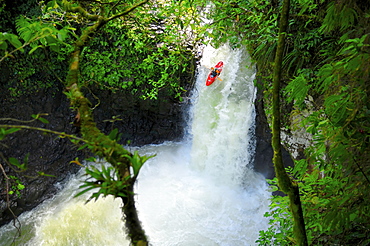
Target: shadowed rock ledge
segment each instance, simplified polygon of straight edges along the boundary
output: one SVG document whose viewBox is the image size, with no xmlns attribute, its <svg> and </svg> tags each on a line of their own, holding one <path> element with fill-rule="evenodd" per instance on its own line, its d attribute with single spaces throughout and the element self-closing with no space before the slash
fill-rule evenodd
<svg viewBox="0 0 370 246">
<path fill-rule="evenodd" d="M 121 144 L 129 143 L 134 146 L 139 146 L 147 144 L 157 144 L 166 141 L 175 141 L 182 138 L 184 129 L 183 124 L 183 105 L 172 101 L 164 96 L 162 101 L 140 100 L 129 93 L 119 92 L 115 93 L 108 91 L 93 89 L 85 92 L 95 107 L 94 116 L 99 128 L 107 134 L 116 127 L 122 133 Z M 56 184 L 64 181 L 69 175 L 78 171 L 82 167 L 69 163 L 77 157 L 83 158 L 89 153 L 78 151 L 68 139 L 63 139 L 56 136 L 31 130 L 23 130 L 9 135 L 1 142 L 0 152 L 7 161 L 10 156 L 22 161 L 29 152 L 28 170 L 22 174 L 30 177 L 25 177 L 20 180 L 27 187 L 21 192 L 21 196 L 12 195 L 10 204 L 14 213 L 18 215 L 35 207 L 43 201 L 53 196 L 58 189 Z M 25 121 L 32 119 L 31 114 L 46 113 L 44 117 L 51 123 L 45 124 L 37 120 L 28 125 L 50 129 L 56 131 L 74 134 L 78 134 L 78 128 L 73 123 L 76 113 L 70 109 L 68 100 L 61 92 L 62 88 L 53 88 L 46 90 L 41 90 L 32 95 L 21 97 L 16 100 L 8 98 L 5 90 L 2 89 L 0 101 L 1 105 L 0 112 L 0 118 L 12 118 Z M 0 179 L 1 190 L 0 195 L 0 225 L 9 222 L 13 217 L 7 209 L 4 179 Z M 56 177 L 37 177 L 37 172 L 43 172 Z M 2 164 L 6 171 L 11 173 L 9 166 L 1 158 Z M 19 122 L 7 121 L 1 121 L 2 124 L 20 124 Z"/>
<path fill-rule="evenodd" d="M 184 133 L 185 123 L 183 118 L 184 108 L 189 106 L 172 101 L 168 97 L 161 101 L 139 100 L 129 93 L 119 92 L 115 93 L 108 91 L 93 89 L 85 92 L 95 107 L 94 116 L 99 128 L 107 134 L 116 127 L 122 135 L 121 144 L 126 144 L 129 140 L 131 145 L 138 146 L 149 144 L 157 144 L 167 141 L 176 141 L 182 139 Z M 78 171 L 82 167 L 69 163 L 77 157 L 82 158 L 88 154 L 78 150 L 66 139 L 62 139 L 52 135 L 29 130 L 23 130 L 7 136 L 6 140 L 1 142 L 0 151 L 5 158 L 14 157 L 21 161 L 29 152 L 29 170 L 24 174 L 35 177 L 21 179 L 27 188 L 22 191 L 21 197 L 11 196 L 11 208 L 16 215 L 32 209 L 45 200 L 53 196 L 60 187 L 56 185 L 66 179 L 69 175 Z M 1 93 L 0 102 L 2 106 L 0 110 L 1 118 L 13 118 L 23 120 L 31 120 L 31 114 L 48 113 L 44 117 L 51 123 L 45 124 L 38 121 L 31 123 L 32 126 L 42 127 L 66 133 L 78 134 L 78 127 L 72 125 L 76 114 L 69 107 L 69 103 L 66 98 L 61 92 L 62 88 L 54 88 L 47 90 L 40 90 L 37 94 L 21 97 L 14 101 L 9 99 L 3 89 Z M 271 134 L 263 108 L 262 92 L 258 90 L 256 101 L 256 135 L 257 143 L 254 161 L 254 169 L 268 178 L 272 178 L 274 174 L 272 159 Z M 1 189 L 0 196 L 0 226 L 10 221 L 13 217 L 7 209 L 5 191 Z M 283 150 L 285 163 L 292 164 L 292 160 L 287 152 Z M 37 172 L 43 172 L 56 177 L 36 177 Z M 2 161 L 4 168 L 9 172 L 9 167 Z M 0 180 L 0 187 L 4 187 L 4 180 Z M 0 123 L 17 123 L 12 121 L 5 122 Z"/>
</svg>

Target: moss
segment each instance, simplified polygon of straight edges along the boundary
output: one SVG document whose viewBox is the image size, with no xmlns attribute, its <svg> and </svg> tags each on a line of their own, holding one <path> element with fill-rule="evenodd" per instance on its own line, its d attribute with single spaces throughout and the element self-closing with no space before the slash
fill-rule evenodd
<svg viewBox="0 0 370 246">
<path fill-rule="evenodd" d="M 273 118 L 272 127 L 272 143 L 274 151 L 273 161 L 278 182 L 280 189 L 289 196 L 291 212 L 292 212 L 294 220 L 294 225 L 293 230 L 296 243 L 303 246 L 308 244 L 303 217 L 303 213 L 301 205 L 298 186 L 292 181 L 286 172 L 283 164 L 281 150 L 280 123 L 280 85 L 282 70 L 283 53 L 285 46 L 285 37 L 288 24 L 288 20 L 290 1 L 288 0 L 284 0 L 280 22 L 278 44 L 275 59 L 273 78 L 272 113 Z"/>
<path fill-rule="evenodd" d="M 106 19 L 101 16 L 97 17 L 93 17 L 80 7 L 71 7 L 67 1 L 64 1 L 67 11 L 79 13 L 86 18 L 96 21 L 95 24 L 85 29 L 74 45 L 74 50 L 71 56 L 68 73 L 65 84 L 69 97 L 71 106 L 77 110 L 76 120 L 80 126 L 83 139 L 89 142 L 89 149 L 96 155 L 103 158 L 110 163 L 116 170 L 120 180 L 127 183 L 127 190 L 123 193 L 128 195 L 120 197 L 124 203 L 122 210 L 125 216 L 127 230 L 132 242 L 137 245 L 147 245 L 147 241 L 145 233 L 141 226 L 136 210 L 133 190 L 135 179 L 130 173 L 130 160 L 126 157 L 132 154 L 119 144 L 101 132 L 97 127 L 92 115 L 91 104 L 81 91 L 79 84 L 79 70 L 81 58 L 81 50 L 90 40 L 99 29 L 106 23 Z"/>
</svg>

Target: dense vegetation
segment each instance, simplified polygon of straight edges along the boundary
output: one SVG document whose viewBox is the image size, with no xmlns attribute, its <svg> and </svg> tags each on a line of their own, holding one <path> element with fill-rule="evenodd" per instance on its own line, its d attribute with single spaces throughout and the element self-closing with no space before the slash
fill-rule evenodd
<svg viewBox="0 0 370 246">
<path fill-rule="evenodd" d="M 293 180 L 299 185 L 309 243 L 313 245 L 367 245 L 370 241 L 369 209 L 368 202 L 370 197 L 369 186 L 370 164 L 369 160 L 370 108 L 369 102 L 370 22 L 369 2 L 355 1 L 293 0 L 290 6 L 290 14 L 283 63 L 281 95 L 281 109 L 284 113 L 281 127 L 290 135 L 309 133 L 309 144 L 300 146 L 304 148 L 304 157 L 297 158 L 295 167 L 288 170 Z M 265 109 L 271 119 L 271 99 L 272 71 L 277 43 L 278 25 L 281 1 L 263 1 L 215 2 L 216 8 L 213 36 L 217 40 L 230 42 L 234 45 L 246 45 L 249 49 L 258 65 L 258 79 L 264 83 Z M 268 215 L 273 216 L 270 229 L 261 233 L 260 245 L 271 245 L 271 241 L 280 245 L 294 244 L 291 218 L 286 197 L 274 197 L 271 205 L 272 211 Z"/>
<path fill-rule="evenodd" d="M 188 19 L 178 21 L 178 15 L 190 8 L 189 6 L 173 5 L 165 8 L 159 4 L 155 6 L 150 4 L 141 11 L 124 19 L 118 19 L 102 27 L 82 52 L 83 62 L 81 68 L 82 81 L 86 86 L 93 85 L 113 91 L 124 89 L 144 99 L 156 99 L 159 91 L 164 91 L 169 95 L 181 100 L 187 85 L 180 79 L 194 72 L 193 52 L 196 45 L 195 33 L 180 31 L 187 28 L 190 20 L 196 22 L 198 18 L 192 17 L 196 13 L 189 14 Z M 91 22 L 65 14 L 62 6 L 62 1 L 50 1 L 38 4 L 34 1 L 29 1 L 30 5 L 25 5 L 17 12 L 21 15 L 10 17 L 13 5 L 3 3 L 3 14 L 11 18 L 13 22 L 4 19 L 0 38 L 1 44 L 0 48 L 3 52 L 2 67 L 6 67 L 11 78 L 3 83 L 3 87 L 14 97 L 27 93 L 32 93 L 43 88 L 60 87 L 60 82 L 64 80 L 68 67 L 69 55 L 73 48 L 73 41 L 80 33 L 84 27 L 91 24 Z M 89 11 L 100 11 L 97 5 Z"/>
<path fill-rule="evenodd" d="M 70 107 L 75 113 L 75 123 L 79 125 L 81 136 L 52 131 L 23 125 L 1 125 L 0 139 L 22 129 L 32 129 L 56 134 L 63 138 L 67 138 L 80 149 L 88 149 L 93 156 L 105 159 L 112 166 L 99 168 L 86 167 L 87 178 L 79 195 L 95 189 L 88 201 L 104 196 L 111 195 L 122 200 L 123 204 L 122 210 L 128 235 L 133 245 L 148 245 L 148 240 L 137 216 L 133 188 L 141 167 L 149 157 L 141 156 L 136 152 L 131 153 L 118 143 L 119 135 L 117 129 L 106 135 L 97 127 L 89 99 L 85 96 L 82 89 L 94 84 L 113 91 L 125 89 L 144 99 L 156 99 L 161 91 L 166 90 L 168 94 L 180 100 L 184 90 L 180 79 L 185 75 L 194 72 L 193 62 L 196 34 L 188 26 L 197 23 L 197 10 L 188 3 L 167 3 L 143 1 L 109 1 L 105 2 L 95 1 L 54 1 L 39 2 L 40 14 L 28 16 L 21 15 L 14 19 L 16 34 L 4 32 L 0 34 L 1 62 L 15 78 L 15 83 L 4 86 L 15 97 L 41 88 L 50 87 L 64 88 L 58 93 L 64 93 L 70 101 Z M 14 191 L 18 192 L 25 187 L 11 185 L 20 180 L 15 176 L 9 176 L 0 165 L 6 184 L 7 201 Z M 12 158 L 2 160 L 17 173 L 27 170 L 27 158 L 22 161 Z M 41 72 L 49 76 L 36 81 L 32 76 Z M 47 124 L 47 120 L 39 115 L 33 115 L 35 119 Z M 27 63 L 17 62 L 19 58 Z M 50 71 L 44 71 L 44 67 L 48 67 Z M 48 62 L 57 64 L 49 66 Z M 74 163 L 80 164 L 77 158 Z M 6 12 L 3 5 L 1 11 Z M 43 172 L 38 175 L 48 175 Z"/>
<path fill-rule="evenodd" d="M 369 103 L 370 31 L 370 3 L 357 0 L 291 0 L 282 62 L 280 95 L 281 129 L 291 138 L 299 134 L 305 134 L 307 141 L 299 146 L 303 155 L 295 156 L 295 167 L 287 169 L 292 182 L 299 187 L 308 241 L 309 245 L 366 245 L 370 243 L 369 193 L 370 177 L 370 107 Z M 125 89 L 143 98 L 156 98 L 161 89 L 179 98 L 184 88 L 181 79 L 183 72 L 192 69 L 189 57 L 199 38 L 200 27 L 197 7 L 204 6 L 205 1 L 177 1 L 165 3 L 144 2 L 131 12 L 114 18 L 136 4 L 128 2 L 121 5 L 121 1 L 90 2 L 84 1 L 49 1 L 28 17 L 16 16 L 2 2 L 1 13 L 7 15 L 10 21 L 2 19 L 1 26 L 14 27 L 1 30 L 0 39 L 1 61 L 9 68 L 12 78 L 5 87 L 15 96 L 43 86 L 53 86 L 60 78 L 71 100 L 71 106 L 79 112 L 86 109 L 81 109 L 83 95 L 77 88 L 94 84 L 112 90 Z M 204 33 L 212 38 L 215 45 L 227 43 L 234 47 L 245 46 L 250 52 L 258 67 L 257 85 L 264 91 L 265 110 L 269 119 L 273 118 L 271 95 L 282 1 L 274 0 L 233 1 L 227 0 L 215 0 L 213 9 L 208 16 L 213 20 Z M 130 188 L 146 158 L 125 151 L 115 145 L 115 134 L 106 137 L 90 138 L 90 131 L 81 140 L 68 135 L 74 143 L 79 143 L 111 161 L 121 179 L 116 181 L 111 175 L 111 170 L 88 170 L 91 175 L 118 185 L 112 190 L 101 188 L 95 196 L 111 194 L 123 197 L 129 197 Z M 259 245 L 289 245 L 296 244 L 293 234 L 293 224 L 287 197 L 275 196 L 271 203 L 271 228 L 260 233 Z M 68 58 L 78 50 L 81 59 L 78 82 L 74 81 L 73 60 L 68 68 Z M 53 60 L 52 67 L 40 73 L 40 63 L 46 60 Z M 1 138 L 15 131 L 2 127 Z M 81 8 L 95 14 L 90 15 L 78 9 L 77 2 L 81 3 Z M 128 166 L 134 167 L 134 172 L 127 176 Z M 286 141 L 285 146 L 293 152 L 293 147 Z M 272 187 L 276 187 L 277 179 L 271 181 Z M 97 15 L 106 18 L 103 24 Z M 120 163 L 124 163 L 125 168 L 120 170 Z M 92 30 L 96 23 L 97 30 Z M 21 165 L 13 160 L 13 164 Z"/>
</svg>

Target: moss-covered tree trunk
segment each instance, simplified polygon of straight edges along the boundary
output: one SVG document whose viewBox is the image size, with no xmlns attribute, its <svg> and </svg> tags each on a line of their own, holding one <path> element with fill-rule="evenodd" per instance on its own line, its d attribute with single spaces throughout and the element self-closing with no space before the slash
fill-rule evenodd
<svg viewBox="0 0 370 246">
<path fill-rule="evenodd" d="M 274 152 L 273 159 L 274 166 L 280 189 L 289 196 L 290 204 L 290 208 L 293 216 L 294 222 L 293 232 L 297 245 L 308 245 L 304 221 L 302 208 L 299 193 L 299 189 L 297 185 L 288 175 L 285 170 L 282 158 L 281 148 L 280 125 L 280 86 L 283 54 L 285 45 L 285 39 L 288 23 L 290 0 L 284 0 L 280 18 L 278 43 L 276 52 L 273 77 L 273 97 L 272 106 L 273 110 L 272 115 L 273 118 L 272 123 L 272 144 Z"/>
<path fill-rule="evenodd" d="M 145 0 L 136 4 L 117 15 L 110 17 L 106 17 L 98 15 L 90 15 L 82 7 L 73 7 L 68 1 L 63 1 L 67 12 L 77 13 L 93 22 L 94 20 L 94 25 L 86 28 L 74 45 L 74 50 L 71 55 L 69 70 L 65 83 L 71 105 L 77 112 L 76 120 L 79 122 L 83 139 L 90 143 L 90 148 L 94 154 L 103 158 L 111 164 L 117 172 L 120 180 L 126 182 L 128 186 L 124 192 L 125 196 L 119 196 L 122 200 L 124 204 L 122 208 L 128 235 L 133 245 L 138 245 L 143 246 L 148 244 L 147 238 L 139 220 L 135 205 L 134 194 L 134 185 L 136 178 L 130 172 L 130 168 L 131 164 L 128 156 L 132 156 L 132 154 L 115 141 L 111 139 L 100 131 L 97 127 L 92 115 L 91 105 L 89 101 L 83 94 L 80 89 L 79 78 L 79 69 L 81 58 L 81 51 L 89 42 L 94 36 L 98 30 L 108 22 L 118 17 L 126 15 L 138 7 L 146 3 L 148 1 Z"/>
</svg>

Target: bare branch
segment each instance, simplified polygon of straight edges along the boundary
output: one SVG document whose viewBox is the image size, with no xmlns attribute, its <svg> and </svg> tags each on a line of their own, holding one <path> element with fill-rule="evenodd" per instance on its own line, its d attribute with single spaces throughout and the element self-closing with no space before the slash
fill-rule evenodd
<svg viewBox="0 0 370 246">
<path fill-rule="evenodd" d="M 17 234 L 14 236 L 13 241 L 14 242 L 17 237 L 17 235 L 21 236 L 21 224 L 17 217 L 12 210 L 10 206 L 9 191 L 9 182 L 10 178 L 7 175 L 1 163 L 0 164 L 0 169 L 1 169 L 6 181 L 6 191 L 5 189 L 6 197 L 6 202 L 8 210 L 9 210 L 13 217 L 14 218 L 13 223 L 13 224 L 17 231 Z M 18 226 L 17 224 L 18 222 Z"/>
<path fill-rule="evenodd" d="M 127 15 L 133 11 L 137 8 L 147 3 L 148 1 L 149 0 L 144 0 L 134 5 L 127 9 L 123 12 L 121 13 L 108 18 L 107 21 L 107 22 L 123 16 Z"/>
<path fill-rule="evenodd" d="M 29 126 L 23 125 L 4 125 L 0 124 L 0 128 L 19 128 L 24 129 L 35 130 L 50 133 L 55 134 L 60 136 L 69 138 L 81 141 L 87 143 L 88 141 L 84 139 L 77 137 L 73 135 L 68 134 L 63 132 L 59 132 L 43 128 Z"/>
</svg>

